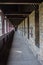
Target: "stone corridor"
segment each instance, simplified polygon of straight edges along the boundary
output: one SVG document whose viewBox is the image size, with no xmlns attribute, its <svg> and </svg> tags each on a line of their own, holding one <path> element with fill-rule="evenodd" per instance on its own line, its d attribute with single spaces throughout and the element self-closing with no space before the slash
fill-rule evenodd
<svg viewBox="0 0 43 65">
<path fill-rule="evenodd" d="M 23 37 L 17 30 L 14 35 L 14 37 L 11 50 L 9 56 L 7 65 L 41 65 L 39 61 L 37 59 L 33 54 L 29 47 L 30 46 L 26 44 L 25 39 L 24 37 L 23 39 Z"/>
</svg>

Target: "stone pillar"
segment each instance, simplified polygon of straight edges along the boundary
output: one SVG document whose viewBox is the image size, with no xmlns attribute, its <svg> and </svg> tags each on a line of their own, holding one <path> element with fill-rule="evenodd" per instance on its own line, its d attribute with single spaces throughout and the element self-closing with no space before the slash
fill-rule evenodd
<svg viewBox="0 0 43 65">
<path fill-rule="evenodd" d="M 2 34 L 6 33 L 3 31 L 5 30 L 4 27 L 4 15 L 2 11 L 1 15 L 2 19 Z"/>
<path fill-rule="evenodd" d="M 6 31 L 6 21 L 7 17 L 5 15 L 4 20 L 4 33 L 8 33 Z"/>
<path fill-rule="evenodd" d="M 25 18 L 24 20 L 24 36 L 25 34 Z"/>
<path fill-rule="evenodd" d="M 6 31 L 9 32 L 9 27 L 8 18 L 6 21 Z"/>
<path fill-rule="evenodd" d="M 4 34 L 4 21 L 3 19 L 2 26 L 2 34 Z"/>
<path fill-rule="evenodd" d="M 1 25 L 0 30 L 0 36 L 2 33 L 2 11 L 0 9 L 0 27 Z"/>
<path fill-rule="evenodd" d="M 28 40 L 29 38 L 29 17 L 28 15 L 27 23 L 28 29 L 27 27 L 28 31 Z"/>
<path fill-rule="evenodd" d="M 39 7 L 38 4 L 35 10 L 35 43 L 38 48 L 39 46 Z"/>
<path fill-rule="evenodd" d="M 28 18 L 26 16 L 25 21 L 25 35 L 28 39 L 28 29 L 26 28 L 28 28 L 27 24 L 27 20 Z"/>
<path fill-rule="evenodd" d="M 22 23 L 22 37 L 23 35 L 23 21 Z"/>
</svg>

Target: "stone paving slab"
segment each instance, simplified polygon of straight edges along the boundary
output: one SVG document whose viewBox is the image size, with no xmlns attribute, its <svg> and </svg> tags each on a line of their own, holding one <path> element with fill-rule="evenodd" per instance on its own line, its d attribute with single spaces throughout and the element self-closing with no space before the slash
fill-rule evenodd
<svg viewBox="0 0 43 65">
<path fill-rule="evenodd" d="M 16 31 L 14 37 L 13 41 L 12 46 L 9 57 L 7 65 L 41 65 L 39 61 L 37 60 L 30 49 L 26 44 L 24 38 L 17 32 Z"/>
</svg>

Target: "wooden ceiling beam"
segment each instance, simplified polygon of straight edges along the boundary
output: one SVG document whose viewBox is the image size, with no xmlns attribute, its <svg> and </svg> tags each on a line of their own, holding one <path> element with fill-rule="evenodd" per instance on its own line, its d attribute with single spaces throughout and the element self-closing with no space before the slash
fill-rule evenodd
<svg viewBox="0 0 43 65">
<path fill-rule="evenodd" d="M 10 19 L 25 19 L 23 18 L 7 18 Z"/>
<path fill-rule="evenodd" d="M 35 5 L 33 4 L 38 5 L 41 3 L 23 3 L 19 2 L 21 3 L 9 2 L 0 2 L 0 5 Z"/>
<path fill-rule="evenodd" d="M 4 15 L 8 16 L 11 15 L 9 16 L 15 15 L 20 16 L 22 16 L 20 15 L 25 16 L 30 14 L 6 14 Z"/>
</svg>

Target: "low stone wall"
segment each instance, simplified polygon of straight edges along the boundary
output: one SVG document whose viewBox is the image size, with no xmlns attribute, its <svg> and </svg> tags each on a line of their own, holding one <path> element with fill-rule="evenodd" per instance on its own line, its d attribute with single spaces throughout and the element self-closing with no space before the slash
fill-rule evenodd
<svg viewBox="0 0 43 65">
<path fill-rule="evenodd" d="M 13 29 L 12 31 L 6 34 L 1 36 L 0 39 L 0 65 L 6 65 L 6 64 L 10 50 L 12 43 L 14 33 Z"/>
</svg>

